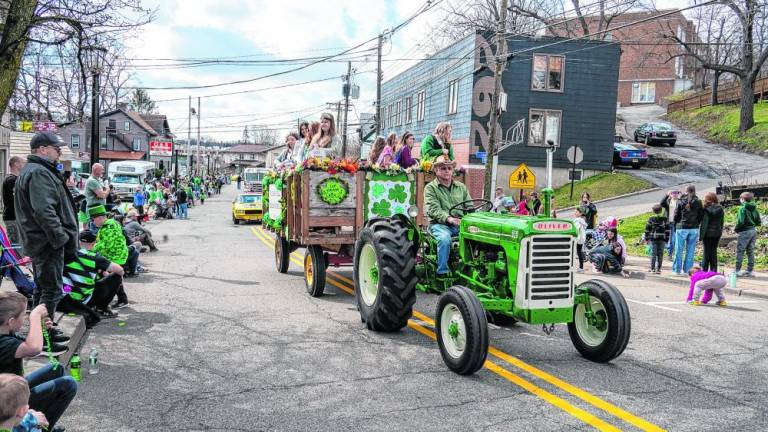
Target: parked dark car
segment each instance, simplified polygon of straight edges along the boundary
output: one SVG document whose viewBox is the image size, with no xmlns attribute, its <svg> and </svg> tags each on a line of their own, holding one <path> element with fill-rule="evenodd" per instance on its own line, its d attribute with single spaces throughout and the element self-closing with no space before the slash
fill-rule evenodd
<svg viewBox="0 0 768 432">
<path fill-rule="evenodd" d="M 617 135 L 614 139 L 613 166 L 632 166 L 633 169 L 638 169 L 647 163 L 648 159 L 647 151 L 636 148 L 636 147 L 626 142 L 624 142 L 622 137 Z"/>
<path fill-rule="evenodd" d="M 643 142 L 647 145 L 659 143 L 668 143 L 671 147 L 675 146 L 677 135 L 673 128 L 670 124 L 661 122 L 651 122 L 641 125 L 634 133 L 634 138 L 635 142 Z"/>
</svg>

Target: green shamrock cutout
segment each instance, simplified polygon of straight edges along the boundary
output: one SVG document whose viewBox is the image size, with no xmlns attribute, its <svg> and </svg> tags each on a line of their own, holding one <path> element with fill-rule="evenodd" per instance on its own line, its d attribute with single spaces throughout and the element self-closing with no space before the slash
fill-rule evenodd
<svg viewBox="0 0 768 432">
<path fill-rule="evenodd" d="M 374 183 L 371 189 L 371 190 L 373 197 L 377 198 L 381 197 L 384 193 L 386 189 L 384 185 L 380 183 Z"/>
<path fill-rule="evenodd" d="M 402 203 L 405 203 L 407 196 L 405 188 L 402 184 L 396 184 L 393 188 L 389 190 L 388 196 L 390 200 Z"/>
<path fill-rule="evenodd" d="M 375 203 L 372 208 L 372 212 L 377 215 L 383 217 L 387 217 L 392 214 L 391 209 L 391 204 L 387 201 L 383 200 Z"/>
<path fill-rule="evenodd" d="M 393 214 L 406 214 L 405 206 L 401 205 L 396 205 L 393 210 Z"/>
</svg>

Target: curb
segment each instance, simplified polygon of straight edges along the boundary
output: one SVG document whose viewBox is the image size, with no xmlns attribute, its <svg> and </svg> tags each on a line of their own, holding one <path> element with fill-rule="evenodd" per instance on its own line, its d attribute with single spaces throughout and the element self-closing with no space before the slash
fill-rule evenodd
<svg viewBox="0 0 768 432">
<path fill-rule="evenodd" d="M 614 200 L 643 194 L 658 191 L 664 189 L 660 187 L 655 187 L 653 188 L 647 189 L 630 193 L 619 195 L 617 196 L 596 201 L 592 201 L 592 203 L 597 204 Z M 579 206 L 570 206 L 572 207 L 560 208 L 556 210 L 559 212 L 570 211 L 575 209 Z"/>
<path fill-rule="evenodd" d="M 60 364 L 66 369 L 72 356 L 77 352 L 86 334 L 85 320 L 81 315 L 71 316 L 62 313 L 56 321 L 64 334 L 69 335 L 70 339 L 67 343 L 69 350 L 58 357 Z M 35 357 L 24 361 L 24 369 L 25 373 L 29 373 L 48 364 L 49 362 L 47 357 Z"/>
<path fill-rule="evenodd" d="M 684 278 L 680 277 L 671 277 L 651 275 L 641 271 L 636 271 L 632 270 L 630 279 L 636 279 L 657 280 L 685 287 L 689 287 L 690 283 L 687 277 Z M 727 287 L 723 289 L 726 293 L 738 296 L 742 296 L 765 299 L 768 300 L 768 292 L 757 291 L 748 289 L 741 289 Z M 642 274 L 642 277 L 635 277 L 636 274 Z"/>
</svg>

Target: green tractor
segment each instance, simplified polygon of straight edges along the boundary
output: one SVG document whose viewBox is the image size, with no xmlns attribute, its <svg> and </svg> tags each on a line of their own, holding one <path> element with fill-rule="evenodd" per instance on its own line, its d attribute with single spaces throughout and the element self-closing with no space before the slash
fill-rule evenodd
<svg viewBox="0 0 768 432">
<path fill-rule="evenodd" d="M 471 200 L 453 207 L 449 214 L 461 218 L 459 234 L 452 243 L 449 265 L 452 272 L 446 277 L 437 277 L 437 245 L 431 234 L 414 222 L 420 209 L 412 207 L 408 214 L 368 221 L 359 235 L 354 251 L 354 278 L 357 302 L 362 321 L 373 331 L 398 331 L 407 325 L 416 299 L 416 290 L 440 294 L 435 319 L 437 339 L 443 360 L 450 369 L 459 374 L 470 375 L 483 367 L 489 347 L 488 320 L 504 326 L 519 322 L 543 326 L 545 332 L 550 333 L 558 323 L 567 324 L 570 337 L 576 349 L 587 359 L 603 363 L 618 357 L 626 348 L 630 335 L 630 314 L 625 300 L 616 287 L 602 280 L 591 280 L 575 287 L 573 259 L 575 253 L 577 232 L 571 221 L 541 216 L 519 216 L 489 212 L 493 204 L 486 200 Z M 545 215 L 549 215 L 552 189 L 543 190 Z"/>
</svg>

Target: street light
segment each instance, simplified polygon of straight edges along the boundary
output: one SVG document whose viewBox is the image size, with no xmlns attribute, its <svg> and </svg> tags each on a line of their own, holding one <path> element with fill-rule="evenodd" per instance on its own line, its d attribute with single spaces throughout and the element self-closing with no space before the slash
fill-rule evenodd
<svg viewBox="0 0 768 432">
<path fill-rule="evenodd" d="M 89 45 L 82 48 L 82 50 L 85 54 L 85 62 L 92 74 L 92 94 L 90 156 L 91 167 L 99 161 L 99 97 L 100 75 L 107 49 L 97 45 Z"/>
</svg>

